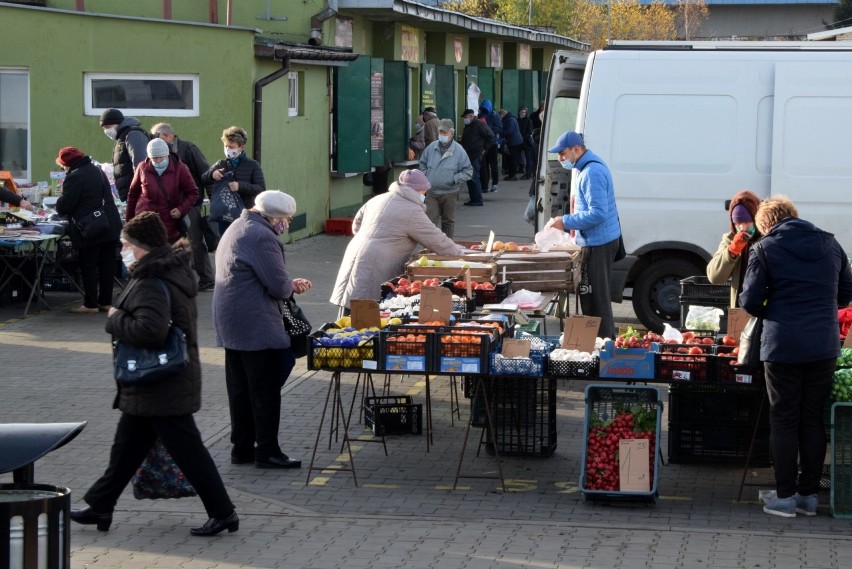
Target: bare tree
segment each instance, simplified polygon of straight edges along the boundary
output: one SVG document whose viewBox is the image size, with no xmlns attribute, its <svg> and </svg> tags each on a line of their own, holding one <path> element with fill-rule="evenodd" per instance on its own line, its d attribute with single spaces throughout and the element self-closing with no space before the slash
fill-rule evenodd
<svg viewBox="0 0 852 569">
<path fill-rule="evenodd" d="M 682 38 L 688 40 L 696 36 L 704 22 L 709 17 L 709 10 L 704 0 L 676 0 L 674 5 L 675 15 L 675 19 L 678 31 L 682 33 Z"/>
</svg>

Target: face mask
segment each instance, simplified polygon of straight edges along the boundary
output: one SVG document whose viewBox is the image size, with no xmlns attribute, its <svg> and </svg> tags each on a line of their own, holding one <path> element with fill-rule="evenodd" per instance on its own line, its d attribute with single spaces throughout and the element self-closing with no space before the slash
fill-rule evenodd
<svg viewBox="0 0 852 569">
<path fill-rule="evenodd" d="M 438 139 L 441 144 L 446 144 L 449 142 L 450 138 L 449 136 L 445 135 L 439 135 Z"/>
<path fill-rule="evenodd" d="M 226 147 L 225 150 L 225 154 L 226 158 L 230 159 L 234 159 L 238 157 L 241 153 L 241 149 L 235 149 Z"/>
<path fill-rule="evenodd" d="M 426 196 L 425 194 L 421 194 L 420 193 L 419 198 L 421 202 L 421 203 L 425 203 Z"/>
<path fill-rule="evenodd" d="M 288 223 L 283 220 L 273 225 L 273 229 L 275 230 L 276 234 L 280 235 L 284 233 L 288 228 Z"/>
<path fill-rule="evenodd" d="M 465 125 L 469 125 L 471 123 L 471 119 L 465 118 L 463 122 L 464 122 Z"/>
<path fill-rule="evenodd" d="M 128 248 L 129 249 L 121 249 L 121 258 L 123 263 L 128 269 L 137 262 L 133 250 Z"/>
<path fill-rule="evenodd" d="M 564 160 L 566 161 L 560 161 L 561 166 L 566 170 L 570 170 L 574 168 L 574 163 L 569 160 Z"/>
<path fill-rule="evenodd" d="M 158 174 L 158 175 L 162 175 L 166 168 L 168 167 L 169 163 L 169 159 L 167 158 L 162 161 L 158 163 L 154 162 L 152 162 L 153 165 Z"/>
<path fill-rule="evenodd" d="M 104 129 L 104 134 L 110 138 L 110 139 L 115 140 L 115 139 L 117 135 L 117 131 L 116 127 L 111 127 L 105 130 Z"/>
<path fill-rule="evenodd" d="M 745 231 L 751 235 L 753 237 L 756 232 L 756 228 L 753 224 L 752 226 L 748 227 Z"/>
</svg>

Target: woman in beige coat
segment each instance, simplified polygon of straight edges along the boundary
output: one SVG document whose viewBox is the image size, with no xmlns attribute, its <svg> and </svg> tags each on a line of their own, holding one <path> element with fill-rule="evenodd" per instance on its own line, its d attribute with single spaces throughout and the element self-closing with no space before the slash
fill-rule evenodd
<svg viewBox="0 0 852 569">
<path fill-rule="evenodd" d="M 429 220 L 423 200 L 431 185 L 425 175 L 420 170 L 405 170 L 400 176 L 398 182 L 391 184 L 387 193 L 371 198 L 357 213 L 353 221 L 354 237 L 347 247 L 330 301 L 341 308 L 349 308 L 350 299 L 376 299 L 380 296 L 381 284 L 401 274 L 407 259 L 412 255 L 418 243 L 436 253 L 444 255 L 457 255 L 462 250 Z"/>
</svg>

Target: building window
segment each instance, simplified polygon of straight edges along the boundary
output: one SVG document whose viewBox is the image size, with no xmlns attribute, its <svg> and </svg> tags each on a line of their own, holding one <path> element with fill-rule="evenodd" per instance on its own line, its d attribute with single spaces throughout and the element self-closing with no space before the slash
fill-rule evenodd
<svg viewBox="0 0 852 569">
<path fill-rule="evenodd" d="M 289 91 L 288 116 L 292 117 L 305 115 L 302 105 L 303 97 L 302 89 L 303 79 L 303 72 L 289 72 L 288 78 L 289 80 Z"/>
<path fill-rule="evenodd" d="M 197 75 L 157 74 L 114 74 L 88 73 L 84 76 L 84 89 L 85 111 L 87 115 L 99 116 L 106 108 L 120 108 L 125 114 L 140 116 L 160 116 L 193 117 L 199 116 L 199 81 Z"/>
<path fill-rule="evenodd" d="M 30 167 L 29 134 L 30 124 L 28 71 L 24 69 L 17 69 L 0 67 L 0 170 L 11 172 L 13 178 L 22 182 L 30 179 Z"/>
</svg>

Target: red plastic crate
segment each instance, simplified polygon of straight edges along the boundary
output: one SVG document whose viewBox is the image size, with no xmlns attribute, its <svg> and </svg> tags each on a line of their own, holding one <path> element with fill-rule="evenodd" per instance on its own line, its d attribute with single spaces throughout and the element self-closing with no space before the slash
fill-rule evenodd
<svg viewBox="0 0 852 569">
<path fill-rule="evenodd" d="M 325 223 L 325 233 L 332 235 L 353 236 L 352 226 L 353 218 L 345 217 L 347 218 L 328 218 Z"/>
</svg>

